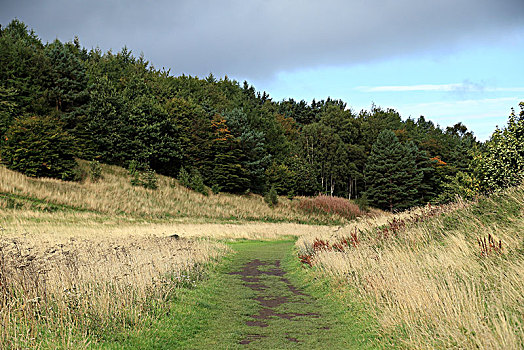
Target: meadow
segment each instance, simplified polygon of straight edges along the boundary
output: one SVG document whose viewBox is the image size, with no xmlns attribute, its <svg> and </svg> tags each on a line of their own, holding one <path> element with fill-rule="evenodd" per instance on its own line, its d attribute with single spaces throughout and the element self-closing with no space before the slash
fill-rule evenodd
<svg viewBox="0 0 524 350">
<path fill-rule="evenodd" d="M 170 178 L 158 176 L 159 188 L 154 190 L 131 186 L 127 170 L 103 164 L 103 178 L 96 182 L 88 179 L 80 183 L 30 178 L 0 167 L 0 348 L 93 348 L 107 343 L 116 344 L 128 334 L 150 332 L 152 326 L 181 314 L 199 320 L 209 309 L 197 301 L 215 298 L 204 294 L 212 290 L 220 295 L 217 267 L 236 254 L 229 243 L 240 240 L 296 240 L 289 257 L 302 264 L 287 263 L 287 268 L 296 270 L 308 290 L 344 310 L 360 310 L 367 324 L 374 324 L 374 347 L 493 349 L 518 349 L 524 346 L 523 316 L 524 276 L 524 188 L 519 187 L 471 201 L 459 200 L 444 206 L 426 206 L 399 213 L 391 213 L 374 210 L 364 213 L 356 205 L 340 199 L 331 200 L 325 197 L 288 199 L 281 197 L 278 207 L 271 208 L 257 195 L 236 196 L 223 194 L 205 196 L 182 187 Z M 187 322 L 193 328 L 180 330 L 181 337 L 190 338 L 204 326 Z M 194 290 L 194 303 L 188 311 L 181 303 L 188 291 Z"/>
<path fill-rule="evenodd" d="M 297 207 L 294 202 L 282 198 L 278 208 L 270 209 L 260 195 L 236 196 L 225 194 L 204 196 L 178 185 L 174 179 L 158 176 L 159 189 L 152 190 L 131 186 L 127 171 L 121 168 L 103 165 L 102 180 L 95 182 L 88 179 L 79 184 L 50 179 L 33 179 L 0 166 L 0 348 L 77 348 L 88 347 L 127 332 L 145 329 L 156 319 L 169 313 L 180 292 L 192 288 L 207 277 L 208 272 L 232 250 L 220 240 L 245 239 L 277 239 L 308 233 L 333 230 L 334 226 L 321 226 L 304 224 L 322 222 L 338 223 L 347 220 L 335 214 L 306 211 Z M 86 168 L 88 163 L 80 162 Z"/>
</svg>

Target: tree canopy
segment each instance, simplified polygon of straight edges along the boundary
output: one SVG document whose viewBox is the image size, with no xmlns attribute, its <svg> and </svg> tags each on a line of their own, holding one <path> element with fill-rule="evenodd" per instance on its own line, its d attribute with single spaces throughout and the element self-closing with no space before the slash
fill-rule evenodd
<svg viewBox="0 0 524 350">
<path fill-rule="evenodd" d="M 164 70 L 158 70 L 141 56 L 137 58 L 125 47 L 118 52 L 84 49 L 78 39 L 64 43 L 57 40 L 45 44 L 22 22 L 15 20 L 0 29 L 0 130 L 1 162 L 11 168 L 38 176 L 70 177 L 73 157 L 126 166 L 135 161 L 161 174 L 177 177 L 182 168 L 199 176 L 205 185 L 224 191 L 266 193 L 272 188 L 280 195 L 313 195 L 319 193 L 355 199 L 366 195 L 373 205 L 393 210 L 451 197 L 441 196 L 460 179 L 471 178 L 478 182 L 479 172 L 475 166 L 481 158 L 487 168 L 483 182 L 484 189 L 519 183 L 522 172 L 522 117 L 513 114 L 506 129 L 497 131 L 486 145 L 481 145 L 462 122 L 444 129 L 422 116 L 417 119 L 403 119 L 397 111 L 376 106 L 355 113 L 345 101 L 328 98 L 309 102 L 290 99 L 274 102 L 266 92 L 258 91 L 246 81 L 240 83 L 227 77 L 206 76 L 202 78 L 185 75 L 175 76 Z M 52 173 L 23 164 L 15 149 L 24 148 L 36 153 L 36 137 L 54 142 L 63 146 L 63 171 Z M 37 162 L 52 164 L 56 152 Z"/>
</svg>

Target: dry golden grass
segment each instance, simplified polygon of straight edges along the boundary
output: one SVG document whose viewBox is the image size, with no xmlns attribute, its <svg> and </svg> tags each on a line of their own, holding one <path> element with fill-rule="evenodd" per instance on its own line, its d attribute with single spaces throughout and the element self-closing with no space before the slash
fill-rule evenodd
<svg viewBox="0 0 524 350">
<path fill-rule="evenodd" d="M 152 236 L 161 237 L 177 234 L 181 237 L 186 238 L 239 239 L 255 239 L 270 240 L 285 237 L 319 233 L 328 234 L 335 231 L 336 227 L 288 223 L 247 222 L 243 223 L 210 223 L 166 222 L 155 222 L 118 217 L 113 218 L 87 212 L 55 212 L 51 213 L 31 210 L 0 209 L 0 229 L 5 237 L 18 237 L 29 233 L 33 236 L 54 241 L 63 241 L 72 238 L 87 239 L 108 238 L 122 239 L 128 237 L 132 239 Z"/>
<path fill-rule="evenodd" d="M 173 186 L 174 179 L 158 175 L 158 190 L 152 190 L 132 186 L 126 169 L 115 166 L 102 165 L 102 180 L 94 183 L 87 180 L 83 183 L 65 182 L 59 180 L 30 178 L 0 166 L 0 194 L 37 199 L 38 203 L 27 201 L 21 205 L 25 209 L 45 207 L 47 203 L 70 207 L 75 210 L 85 210 L 108 215 L 122 215 L 138 218 L 190 222 L 243 221 L 260 221 L 310 223 L 323 223 L 342 222 L 346 220 L 338 215 L 329 215 L 322 213 L 308 213 L 298 208 L 295 202 L 281 197 L 279 206 L 270 209 L 260 195 L 238 196 L 226 194 L 211 195 L 207 197 L 178 185 Z M 8 199 L 0 199 L 0 208 L 9 206 Z M 87 167 L 85 162 L 79 161 L 82 166 Z"/>
<path fill-rule="evenodd" d="M 313 263 L 319 273 L 326 274 L 348 286 L 370 304 L 385 330 L 400 332 L 408 348 L 524 349 L 524 214 L 524 188 L 510 190 L 503 196 L 495 196 L 491 199 L 483 199 L 467 207 L 460 203 L 446 210 L 451 212 L 420 223 L 411 224 L 396 237 L 378 238 L 376 227 L 386 224 L 390 216 L 361 220 L 352 227 L 344 228 L 334 235 L 319 237 L 333 242 L 348 234 L 357 227 L 368 232 L 360 234 L 360 243 L 342 252 L 323 250 L 314 254 Z M 497 243 L 501 240 L 503 249 L 502 254 L 493 250 L 486 256 L 478 245 L 477 239 L 487 238 L 488 234 L 492 235 Z M 316 235 L 300 237 L 297 246 L 301 253 L 310 252 Z M 401 214 L 409 217 L 412 213 Z"/>
<path fill-rule="evenodd" d="M 0 245 L 0 348 L 74 348 L 83 347 L 99 333 L 129 327 L 139 329 L 156 310 L 152 309 L 153 304 L 160 308 L 169 306 L 163 302 L 173 297 L 178 287 L 191 285 L 203 277 L 205 266 L 230 251 L 224 244 L 202 240 L 192 241 L 167 237 L 119 237 L 75 238 L 55 237 L 29 233 L 15 237 L 3 235 Z"/>
<path fill-rule="evenodd" d="M 295 222 L 317 222 L 340 220 L 337 216 L 304 213 L 293 202 L 283 199 L 277 208 L 270 209 L 260 196 L 235 196 L 224 194 L 206 197 L 178 186 L 172 187 L 172 179 L 159 176 L 159 189 L 154 191 L 131 186 L 126 171 L 118 167 L 103 166 L 103 179 L 98 182 L 71 183 L 48 179 L 32 179 L 0 167 L 0 314 L 0 348 L 74 348 L 87 346 L 101 330 L 108 333 L 113 328 L 131 327 L 136 330 L 158 309 L 169 304 L 160 301 L 171 298 L 179 286 L 188 286 L 204 274 L 205 267 L 230 251 L 216 239 L 276 239 L 285 236 L 334 231 L 333 227 L 304 225 Z M 272 223 L 271 221 L 293 221 L 285 223 Z M 180 239 L 169 237 L 178 234 Z"/>
</svg>

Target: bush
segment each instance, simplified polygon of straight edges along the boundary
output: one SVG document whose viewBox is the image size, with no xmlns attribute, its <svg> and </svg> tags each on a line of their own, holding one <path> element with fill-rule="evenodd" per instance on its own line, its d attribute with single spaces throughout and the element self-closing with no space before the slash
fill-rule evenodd
<svg viewBox="0 0 524 350">
<path fill-rule="evenodd" d="M 190 174 L 186 171 L 184 167 L 182 167 L 179 172 L 178 176 L 178 180 L 181 185 L 185 187 L 190 187 Z"/>
<path fill-rule="evenodd" d="M 131 178 L 130 182 L 132 186 L 140 186 L 141 184 L 140 175 L 139 164 L 137 161 L 133 160 L 129 162 L 128 171 Z"/>
<path fill-rule="evenodd" d="M 158 188 L 157 180 L 155 171 L 151 169 L 148 165 L 141 164 L 134 160 L 129 163 L 128 170 L 131 177 L 131 185 L 136 186 L 141 186 L 145 188 L 154 190 Z"/>
<path fill-rule="evenodd" d="M 198 170 L 194 169 L 193 169 L 191 173 L 190 185 L 189 187 L 193 190 L 206 196 L 210 195 L 209 194 L 208 188 L 206 187 L 204 183 L 203 178 Z"/>
<path fill-rule="evenodd" d="M 353 219 L 363 214 L 362 212 L 357 204 L 355 204 L 344 198 L 327 196 L 325 195 L 319 195 L 319 196 L 302 200 L 298 203 L 298 207 L 304 211 L 317 214 L 320 213 L 334 214 L 347 219 Z"/>
<path fill-rule="evenodd" d="M 203 177 L 197 169 L 192 169 L 190 174 L 182 167 L 179 173 L 178 179 L 181 185 L 202 194 L 208 197 L 209 193 L 209 188 L 204 184 Z"/>
<path fill-rule="evenodd" d="M 221 189 L 219 185 L 217 184 L 213 184 L 211 188 L 212 193 L 215 194 L 215 195 L 219 193 Z"/>
<path fill-rule="evenodd" d="M 102 175 L 102 170 L 100 162 L 96 160 L 94 160 L 89 163 L 90 179 L 94 182 L 96 182 L 100 180 Z"/>
<path fill-rule="evenodd" d="M 264 197 L 265 202 L 271 207 L 273 207 L 277 205 L 278 203 L 278 197 L 277 192 L 275 188 L 275 186 L 271 186 L 270 190 L 268 191 Z"/>
<path fill-rule="evenodd" d="M 73 181 L 77 182 L 81 182 L 85 181 L 88 177 L 89 176 L 88 173 L 84 167 L 77 163 L 77 164 L 73 170 Z"/>
<path fill-rule="evenodd" d="M 156 173 L 156 172 L 148 167 L 146 170 L 141 173 L 142 186 L 145 188 L 155 190 L 158 188 Z"/>
<path fill-rule="evenodd" d="M 70 180 L 74 179 L 76 163 L 74 159 L 73 139 L 68 133 L 63 130 L 63 126 L 59 119 L 48 116 L 43 117 L 31 116 L 16 119 L 9 128 L 5 136 L 4 145 L 0 151 L 0 159 L 7 167 L 11 169 L 32 177 L 47 177 L 56 178 L 64 180 Z"/>
<path fill-rule="evenodd" d="M 359 210 L 363 212 L 367 212 L 369 209 L 369 202 L 366 195 L 364 194 L 362 197 L 358 198 L 357 198 L 353 200 L 356 205 L 358 205 Z"/>
</svg>

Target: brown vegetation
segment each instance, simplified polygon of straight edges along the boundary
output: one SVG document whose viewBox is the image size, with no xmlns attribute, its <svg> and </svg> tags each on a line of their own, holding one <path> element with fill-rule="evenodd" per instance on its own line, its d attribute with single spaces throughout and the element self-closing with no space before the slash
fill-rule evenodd
<svg viewBox="0 0 524 350">
<path fill-rule="evenodd" d="M 364 213 L 360 210 L 358 205 L 348 200 L 343 198 L 324 195 L 319 195 L 312 198 L 304 198 L 300 201 L 299 201 L 297 206 L 301 209 L 309 213 L 317 214 L 322 213 L 327 213 L 339 216 L 346 219 L 351 220 L 363 215 Z"/>
</svg>

